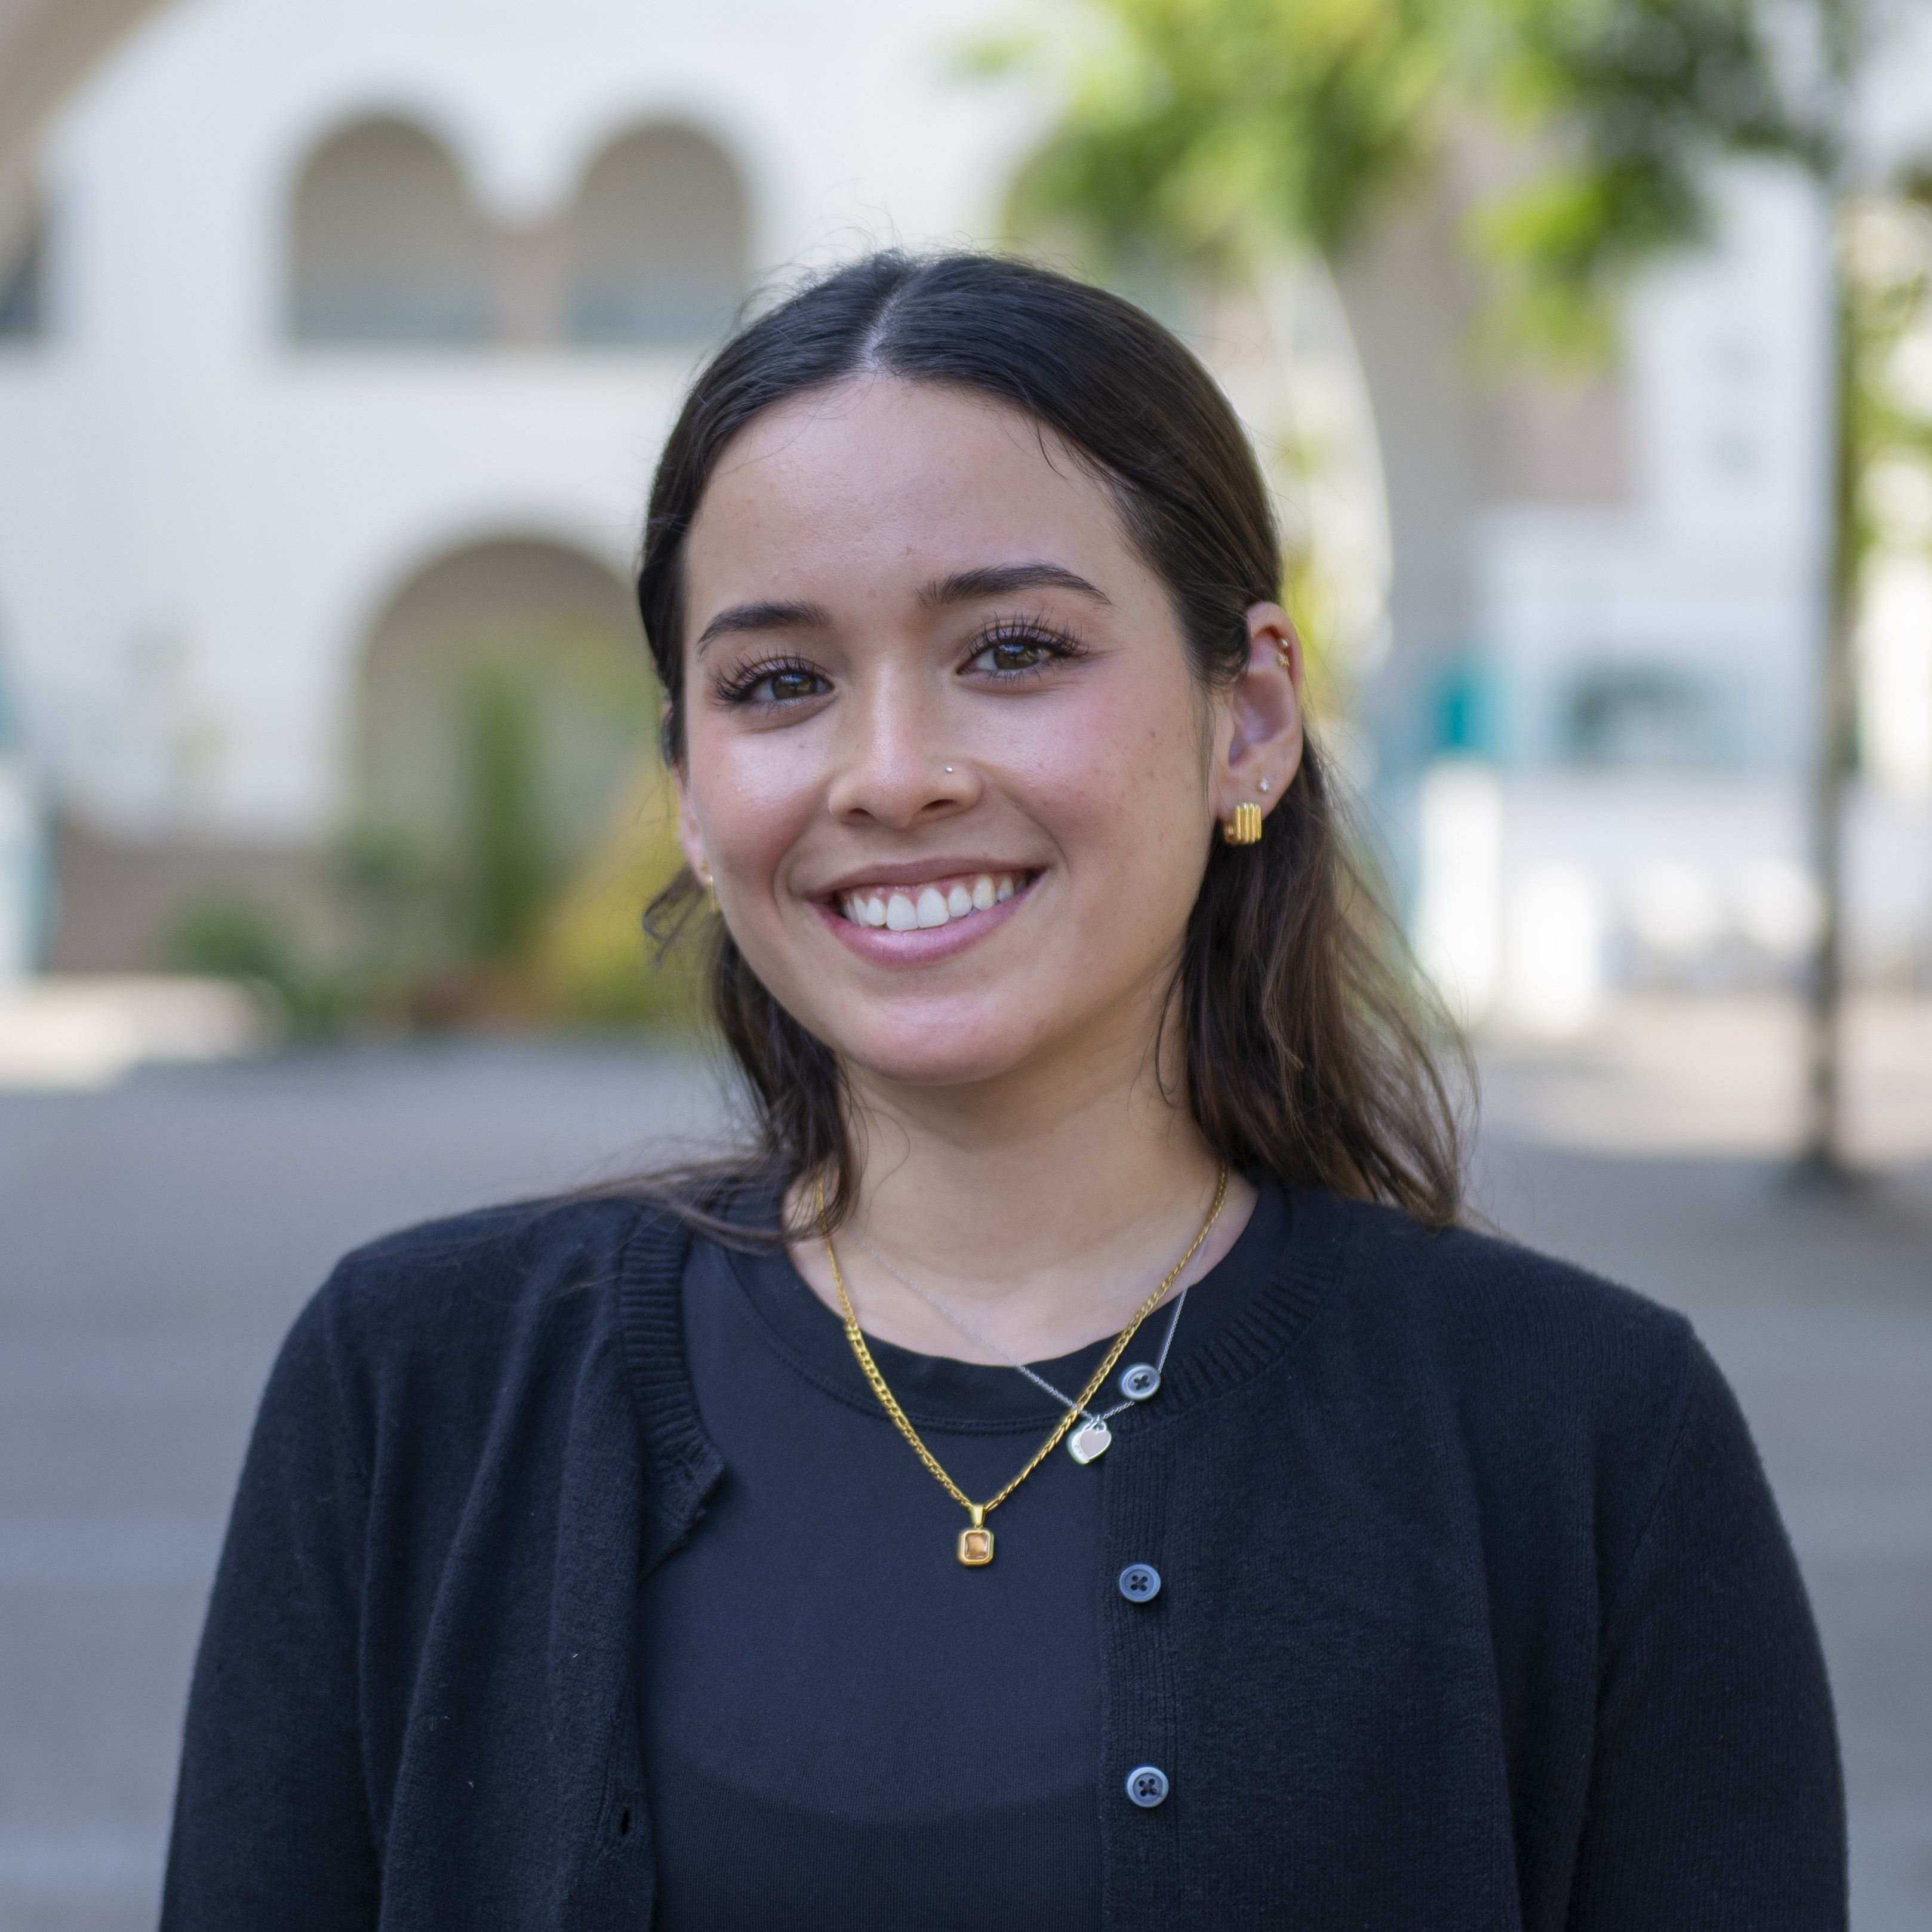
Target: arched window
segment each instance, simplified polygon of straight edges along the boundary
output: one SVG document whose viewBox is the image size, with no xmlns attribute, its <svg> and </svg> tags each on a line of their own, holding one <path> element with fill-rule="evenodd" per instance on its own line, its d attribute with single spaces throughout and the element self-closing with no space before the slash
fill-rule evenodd
<svg viewBox="0 0 1932 1932">
<path fill-rule="evenodd" d="M 490 325 L 488 238 L 452 160 L 436 140 L 413 125 L 388 119 L 365 121 L 334 135 L 314 154 L 304 172 L 294 200 L 290 327 L 298 340 L 333 343 L 472 342 L 487 337 Z"/>
<path fill-rule="evenodd" d="M 748 274 L 748 226 L 743 188 L 731 161 L 708 138 L 684 128 L 657 125 L 626 135 L 603 151 L 585 178 L 569 226 L 568 316 L 572 338 L 588 343 L 681 343 L 700 340 L 723 329 L 743 296 Z"/>
</svg>

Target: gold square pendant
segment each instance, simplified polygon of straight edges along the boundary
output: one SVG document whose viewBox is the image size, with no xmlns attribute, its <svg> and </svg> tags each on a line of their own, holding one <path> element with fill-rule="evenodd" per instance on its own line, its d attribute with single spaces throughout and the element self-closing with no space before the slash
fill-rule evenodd
<svg viewBox="0 0 1932 1932">
<path fill-rule="evenodd" d="M 994 1536 L 992 1530 L 979 1526 L 963 1529 L 958 1538 L 957 1555 L 958 1563 L 967 1567 L 982 1567 L 991 1563 L 994 1553 Z"/>
</svg>

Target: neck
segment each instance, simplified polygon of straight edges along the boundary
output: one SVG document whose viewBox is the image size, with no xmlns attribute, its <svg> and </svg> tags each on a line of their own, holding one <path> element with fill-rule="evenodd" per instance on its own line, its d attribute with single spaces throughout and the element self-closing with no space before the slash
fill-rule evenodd
<svg viewBox="0 0 1932 1932">
<path fill-rule="evenodd" d="M 1200 1228 L 1214 1195 L 1220 1164 L 1186 1111 L 1168 1097 L 1184 1090 L 1175 1069 L 1159 1078 L 1151 1052 L 1124 1055 L 1096 1052 L 965 1087 L 907 1089 L 851 1071 L 856 1143 L 862 1173 L 854 1232 L 998 1347 L 1022 1360 L 1045 1360 L 1118 1330 L 1181 1256 Z M 981 1360 L 998 1360 L 878 1268 L 854 1242 L 836 1238 L 840 1269 L 866 1331 L 920 1352 Z M 1232 1245 L 1254 1202 L 1252 1188 L 1232 1175 L 1219 1220 L 1172 1292 L 1200 1277 Z M 814 1290 L 835 1308 L 837 1297 L 822 1242 L 796 1244 L 794 1258 Z"/>
</svg>

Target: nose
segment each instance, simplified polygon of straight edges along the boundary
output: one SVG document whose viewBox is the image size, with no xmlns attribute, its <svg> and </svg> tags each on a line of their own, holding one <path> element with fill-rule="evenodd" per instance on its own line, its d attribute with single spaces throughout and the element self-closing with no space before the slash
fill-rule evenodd
<svg viewBox="0 0 1932 1932">
<path fill-rule="evenodd" d="M 827 806 L 836 817 L 847 821 L 867 820 L 896 831 L 955 815 L 971 805 L 980 794 L 981 783 L 970 760 L 948 745 L 943 698 L 922 688 L 923 680 L 893 678 L 880 680 L 844 708 L 836 770 L 827 792 Z"/>
</svg>

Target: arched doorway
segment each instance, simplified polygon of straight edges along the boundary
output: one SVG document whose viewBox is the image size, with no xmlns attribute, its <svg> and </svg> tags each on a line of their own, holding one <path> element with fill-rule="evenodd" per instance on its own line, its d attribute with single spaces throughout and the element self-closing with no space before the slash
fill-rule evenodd
<svg viewBox="0 0 1932 1932">
<path fill-rule="evenodd" d="M 368 900 L 391 896 L 396 925 L 417 922 L 416 951 L 434 967 L 522 968 L 540 951 L 572 885 L 638 815 L 658 768 L 654 744 L 658 694 L 627 587 L 602 564 L 577 550 L 540 538 L 510 538 L 467 546 L 422 568 L 392 599 L 373 628 L 364 658 L 356 717 L 355 811 L 344 852 Z"/>
</svg>

